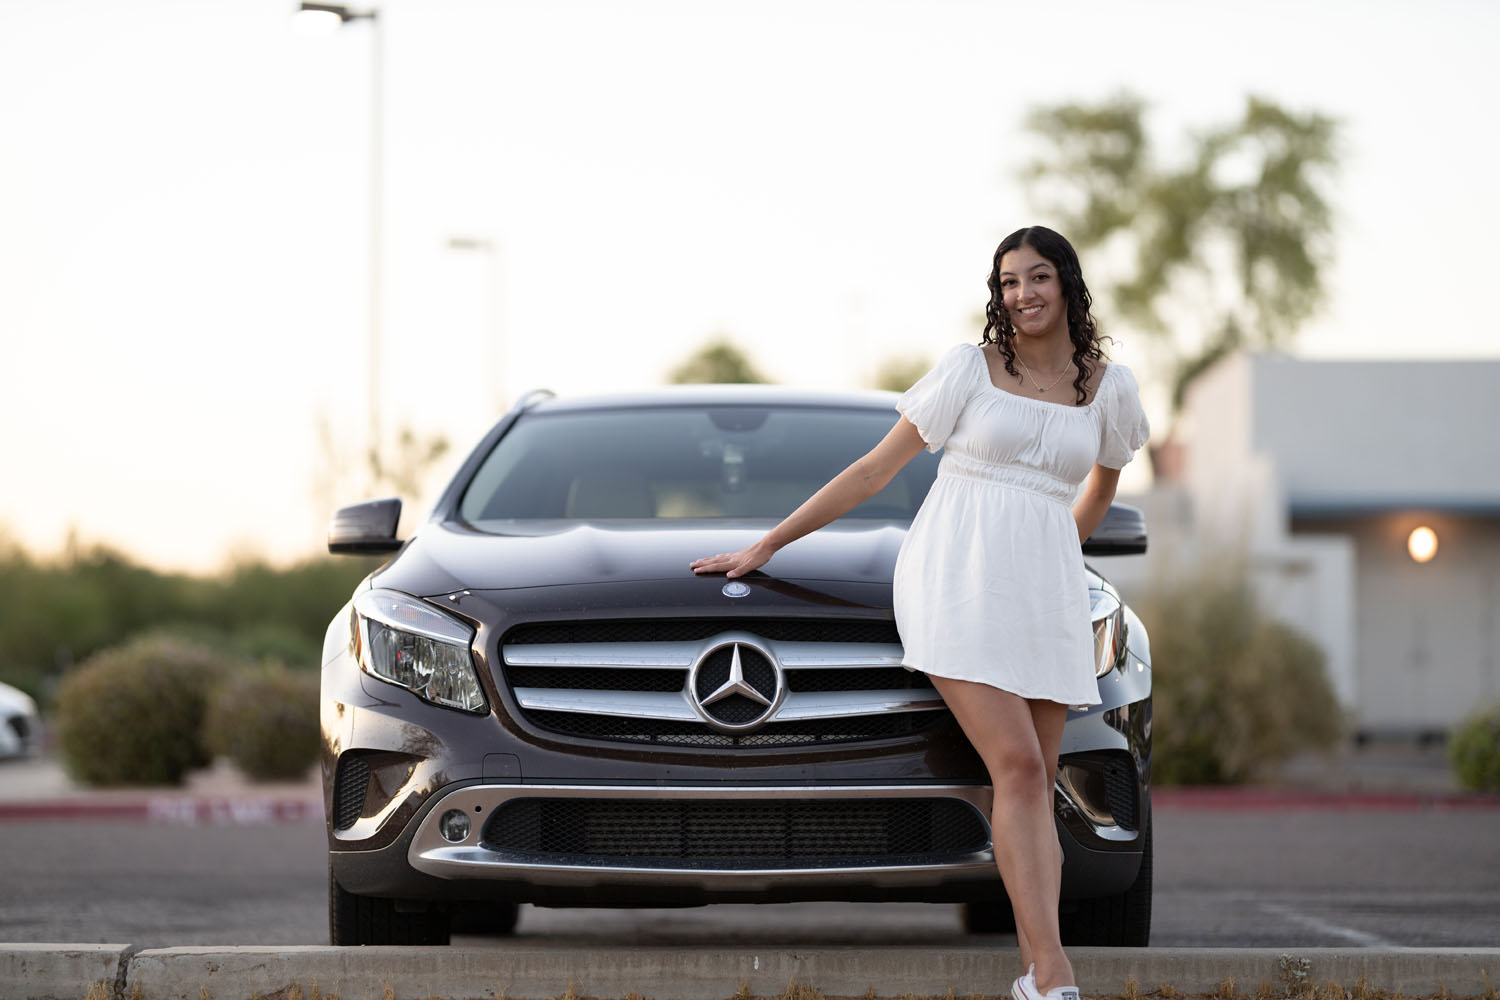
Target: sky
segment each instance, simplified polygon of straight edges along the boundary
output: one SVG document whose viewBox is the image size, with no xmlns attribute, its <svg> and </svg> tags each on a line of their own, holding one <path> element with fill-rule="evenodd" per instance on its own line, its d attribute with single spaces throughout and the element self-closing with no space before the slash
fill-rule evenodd
<svg viewBox="0 0 1500 1000">
<path fill-rule="evenodd" d="M 1193 131 L 1237 117 L 1249 93 L 1341 120 L 1343 166 L 1329 194 L 1339 227 L 1327 301 L 1295 348 L 1307 358 L 1500 358 L 1496 323 L 1471 293 L 1491 287 L 1496 253 L 1500 5 L 1488 2 L 1020 3 L 971 0 L 779 0 L 753 5 L 697 0 L 390 0 L 382 4 L 380 403 L 382 426 L 447 436 L 455 449 L 433 472 L 440 481 L 518 393 L 541 386 L 568 395 L 651 386 L 711 335 L 728 334 L 776 381 L 835 388 L 864 384 L 885 357 L 938 357 L 951 343 L 976 340 L 991 253 L 1001 236 L 1038 218 L 1015 174 L 1036 151 L 1022 124 L 1030 107 L 1134 92 L 1149 101 L 1151 132 L 1169 154 Z M 114 546 L 159 567 L 207 573 L 251 555 L 282 562 L 318 554 L 332 507 L 366 498 L 357 470 L 369 414 L 372 25 L 353 21 L 325 38 L 294 32 L 290 4 L 271 0 L 0 0 L 0 534 L 47 558 L 69 539 Z M 1140 340 L 1104 316 L 1116 359 L 1134 368 L 1164 429 L 1162 389 Z"/>
</svg>

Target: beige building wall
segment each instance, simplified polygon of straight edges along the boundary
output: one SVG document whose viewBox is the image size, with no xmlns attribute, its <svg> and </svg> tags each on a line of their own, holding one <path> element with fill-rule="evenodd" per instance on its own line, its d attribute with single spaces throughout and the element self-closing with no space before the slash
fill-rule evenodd
<svg viewBox="0 0 1500 1000">
<path fill-rule="evenodd" d="M 1246 557 L 1258 595 L 1272 614 L 1313 638 L 1325 651 L 1330 682 L 1358 728 L 1371 734 L 1446 730 L 1478 704 L 1500 698 L 1500 397 L 1498 362 L 1334 362 L 1240 355 L 1225 359 L 1192 385 L 1175 431 L 1185 456 L 1181 481 L 1159 487 L 1146 499 L 1153 556 L 1121 573 L 1132 585 L 1234 552 Z M 1438 532 L 1440 551 L 1431 564 L 1417 564 L 1406 552 L 1407 535 L 1422 522 Z"/>
<path fill-rule="evenodd" d="M 1358 645 L 1354 707 L 1363 727 L 1375 732 L 1444 731 L 1478 705 L 1500 698 L 1500 520 L 1420 511 L 1401 511 L 1340 519 L 1298 519 L 1293 529 L 1341 533 L 1354 540 L 1356 555 L 1354 618 Z M 1407 553 L 1407 537 L 1421 523 L 1433 528 L 1439 537 L 1439 551 L 1430 563 L 1418 564 Z"/>
</svg>

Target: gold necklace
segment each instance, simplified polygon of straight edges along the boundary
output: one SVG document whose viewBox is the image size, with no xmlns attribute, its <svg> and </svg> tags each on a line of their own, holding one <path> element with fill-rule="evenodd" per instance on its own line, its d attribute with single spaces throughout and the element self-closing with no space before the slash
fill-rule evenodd
<svg viewBox="0 0 1500 1000">
<path fill-rule="evenodd" d="M 1025 363 L 1017 354 L 1016 360 L 1020 362 L 1028 377 L 1039 393 L 1044 393 L 1053 388 L 1066 376 L 1072 367 L 1067 368 L 1050 384 L 1045 388 L 1040 385 L 1030 371 L 1029 367 Z"/>
</svg>

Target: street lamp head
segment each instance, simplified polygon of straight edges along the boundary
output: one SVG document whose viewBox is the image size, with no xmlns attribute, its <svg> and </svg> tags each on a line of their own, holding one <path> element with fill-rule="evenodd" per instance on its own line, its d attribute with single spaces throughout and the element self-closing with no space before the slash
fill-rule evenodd
<svg viewBox="0 0 1500 1000">
<path fill-rule="evenodd" d="M 378 13 L 374 10 L 356 12 L 344 5 L 302 2 L 294 16 L 294 25 L 299 32 L 307 34 L 330 34 L 345 22 L 365 19 L 374 20 Z"/>
<path fill-rule="evenodd" d="M 457 251 L 477 251 L 488 253 L 494 249 L 493 243 L 490 239 L 468 236 L 453 235 L 448 240 L 448 248 Z"/>
</svg>

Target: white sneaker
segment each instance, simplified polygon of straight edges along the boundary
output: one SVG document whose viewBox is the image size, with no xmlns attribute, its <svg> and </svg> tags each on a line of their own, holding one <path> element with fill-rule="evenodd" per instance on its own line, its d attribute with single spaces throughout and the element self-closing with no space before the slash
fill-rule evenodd
<svg viewBox="0 0 1500 1000">
<path fill-rule="evenodd" d="M 1014 981 L 1011 990 L 1012 1000 L 1081 1000 L 1080 990 L 1075 986 L 1062 986 L 1053 988 L 1044 994 L 1040 992 L 1034 978 L 1034 965 L 1032 965 L 1026 974 Z"/>
</svg>

